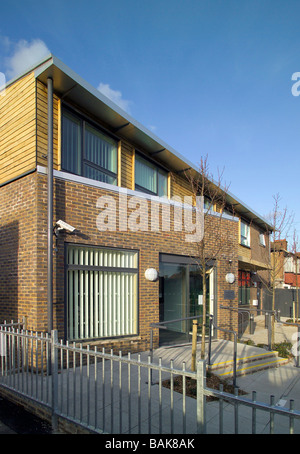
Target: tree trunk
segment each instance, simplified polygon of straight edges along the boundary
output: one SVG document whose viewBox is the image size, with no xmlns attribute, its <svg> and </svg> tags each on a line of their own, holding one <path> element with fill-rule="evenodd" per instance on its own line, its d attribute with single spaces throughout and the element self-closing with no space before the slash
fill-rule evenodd
<svg viewBox="0 0 300 454">
<path fill-rule="evenodd" d="M 202 274 L 203 294 L 203 307 L 202 326 L 202 330 L 201 349 L 201 359 L 205 359 L 205 344 L 206 324 L 206 295 L 207 291 L 206 286 L 206 274 L 205 265 L 203 269 L 202 267 Z"/>
</svg>

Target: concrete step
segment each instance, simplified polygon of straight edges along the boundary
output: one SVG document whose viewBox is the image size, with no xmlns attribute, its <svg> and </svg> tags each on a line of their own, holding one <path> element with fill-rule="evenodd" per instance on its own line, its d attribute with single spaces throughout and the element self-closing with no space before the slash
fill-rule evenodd
<svg viewBox="0 0 300 454">
<path fill-rule="evenodd" d="M 259 371 L 280 366 L 286 364 L 290 361 L 288 358 L 283 358 L 279 357 L 277 352 L 271 351 L 240 358 L 238 358 L 237 362 L 236 371 L 236 375 L 239 376 L 247 374 L 251 374 Z M 225 379 L 233 377 L 234 367 L 233 359 L 221 362 L 208 366 L 209 370 L 220 377 Z"/>
</svg>

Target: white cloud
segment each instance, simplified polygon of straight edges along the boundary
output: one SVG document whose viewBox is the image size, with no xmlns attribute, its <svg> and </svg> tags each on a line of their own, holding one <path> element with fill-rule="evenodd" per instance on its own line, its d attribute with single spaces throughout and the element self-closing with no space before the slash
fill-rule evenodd
<svg viewBox="0 0 300 454">
<path fill-rule="evenodd" d="M 39 39 L 35 39 L 30 42 L 25 40 L 21 40 L 15 44 L 11 42 L 6 37 L 6 45 L 12 49 L 12 55 L 6 58 L 5 62 L 6 66 L 6 73 L 9 78 L 13 78 L 21 74 L 31 67 L 35 65 L 39 61 L 48 55 L 51 52 L 43 41 Z"/>
<path fill-rule="evenodd" d="M 151 131 L 155 132 L 157 129 L 158 128 L 154 125 L 149 125 L 148 127 Z"/>
<path fill-rule="evenodd" d="M 128 112 L 130 112 L 130 107 L 131 101 L 123 99 L 122 94 L 121 92 L 117 90 L 113 90 L 109 85 L 109 84 L 100 83 L 97 89 L 112 101 L 124 110 Z"/>
</svg>

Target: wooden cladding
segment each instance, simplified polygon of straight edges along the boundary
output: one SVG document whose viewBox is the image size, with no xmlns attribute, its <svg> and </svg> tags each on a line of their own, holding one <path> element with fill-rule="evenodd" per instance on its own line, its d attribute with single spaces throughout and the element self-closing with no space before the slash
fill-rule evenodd
<svg viewBox="0 0 300 454">
<path fill-rule="evenodd" d="M 0 97 L 0 185 L 36 169 L 36 165 L 47 166 L 48 138 L 48 112 L 47 87 L 34 77 L 34 73 L 30 73 L 6 88 L 5 96 Z M 121 137 L 118 148 L 118 185 L 128 189 L 135 189 L 135 146 Z M 54 169 L 61 170 L 61 99 L 54 94 L 53 103 L 53 149 Z M 188 182 L 181 176 L 170 174 L 168 193 L 170 197 L 176 196 L 183 197 L 191 194 Z"/>
<path fill-rule="evenodd" d="M 35 79 L 33 74 L 29 74 L 6 88 L 4 95 L 0 97 L 0 185 L 34 169 L 36 165 L 36 156 L 35 152 L 36 146 L 36 119 L 35 96 Z"/>
<path fill-rule="evenodd" d="M 48 137 L 48 131 L 47 118 L 48 116 L 47 87 L 37 80 L 36 93 L 37 124 L 37 165 L 47 166 Z M 54 169 L 58 170 L 60 166 L 60 101 L 58 97 L 54 95 L 53 100 L 53 163 Z"/>
</svg>

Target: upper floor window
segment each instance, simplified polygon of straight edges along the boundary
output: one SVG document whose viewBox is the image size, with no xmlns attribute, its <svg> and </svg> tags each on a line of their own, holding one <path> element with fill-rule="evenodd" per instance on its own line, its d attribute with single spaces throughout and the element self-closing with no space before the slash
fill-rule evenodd
<svg viewBox="0 0 300 454">
<path fill-rule="evenodd" d="M 259 242 L 261 246 L 266 246 L 265 236 L 264 233 L 260 233 L 259 236 Z"/>
<path fill-rule="evenodd" d="M 241 221 L 240 234 L 240 241 L 242 245 L 250 247 L 250 225 L 246 223 L 243 221 Z"/>
<path fill-rule="evenodd" d="M 167 197 L 167 190 L 168 186 L 167 181 L 167 172 L 162 169 L 151 162 L 145 159 L 138 155 L 136 155 L 135 160 L 135 189 L 140 190 L 144 192 L 162 197 L 164 196 Z"/>
<path fill-rule="evenodd" d="M 72 173 L 96 180 L 111 184 L 117 184 L 117 142 L 113 139 L 86 121 L 64 110 L 62 117 L 62 154 L 61 159 L 62 169 Z"/>
<path fill-rule="evenodd" d="M 207 211 L 209 210 L 212 211 L 214 210 L 214 206 L 210 198 L 206 196 L 204 196 L 204 210 Z"/>
</svg>

